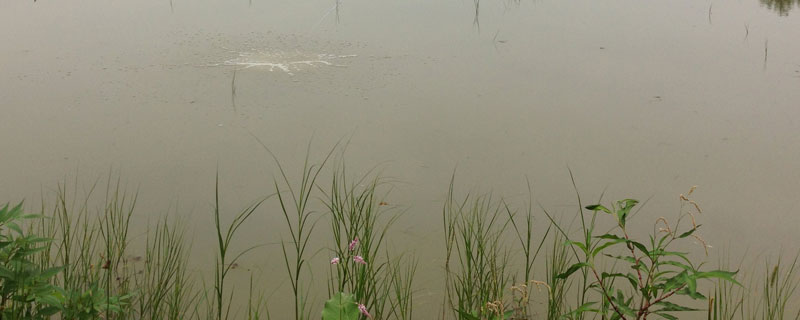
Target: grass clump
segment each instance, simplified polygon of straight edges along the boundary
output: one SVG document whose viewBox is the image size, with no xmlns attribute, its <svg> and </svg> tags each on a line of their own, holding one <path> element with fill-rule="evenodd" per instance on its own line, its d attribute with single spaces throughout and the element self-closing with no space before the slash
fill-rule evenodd
<svg viewBox="0 0 800 320">
<path fill-rule="evenodd" d="M 328 287 L 328 293 L 332 298 L 341 293 L 349 293 L 365 308 L 372 319 L 411 319 L 413 310 L 413 277 L 416 271 L 416 263 L 412 257 L 392 256 L 384 247 L 388 231 L 399 215 L 389 212 L 391 207 L 378 192 L 384 182 L 380 177 L 367 174 L 350 182 L 346 173 L 345 166 L 341 165 L 333 173 L 331 185 L 326 192 L 326 204 L 330 217 L 332 252 L 331 268 Z"/>
<path fill-rule="evenodd" d="M 342 163 L 327 171 L 336 147 L 315 164 L 311 160 L 308 149 L 298 178 L 293 181 L 273 154 L 280 175 L 271 182 L 275 191 L 228 215 L 221 207 L 219 177 L 215 183 L 213 214 L 216 245 L 213 273 L 204 278 L 191 273 L 187 230 L 180 219 L 165 217 L 149 225 L 136 244 L 130 236 L 139 201 L 137 192 L 130 192 L 118 178 L 105 181 L 105 192 L 98 192 L 104 185 L 96 182 L 83 190 L 77 184 L 58 183 L 52 209 L 43 205 L 38 214 L 25 214 L 22 205 L 0 207 L 0 316 L 4 319 L 253 319 L 270 318 L 264 287 L 250 274 L 249 299 L 241 299 L 231 283 L 231 272 L 241 257 L 259 246 L 251 244 L 235 251 L 241 227 L 263 212 L 278 215 L 286 224 L 280 247 L 294 310 L 276 318 L 322 319 L 415 319 L 419 298 L 415 290 L 418 262 L 412 252 L 391 250 L 392 228 L 400 215 L 397 207 L 386 202 L 392 183 L 371 171 L 352 179 Z M 561 219 L 542 209 L 546 224 L 538 231 L 530 197 L 526 209 L 516 210 L 510 203 L 489 193 L 456 196 L 452 178 L 442 209 L 444 282 L 441 319 L 475 320 L 572 319 L 610 319 L 683 318 L 685 314 L 708 315 L 708 319 L 800 319 L 800 311 L 793 309 L 800 283 L 798 258 L 768 260 L 764 273 L 743 287 L 723 257 L 720 270 L 705 270 L 702 258 L 682 251 L 682 244 L 693 240 L 708 248 L 699 234 L 700 206 L 690 197 L 695 189 L 680 197 L 681 209 L 676 220 L 657 218 L 646 236 L 630 222 L 640 206 L 637 200 L 625 199 L 613 203 L 584 206 L 578 195 L 579 228 L 574 230 L 556 221 Z M 329 268 L 325 285 L 317 285 L 311 280 L 312 264 Z M 327 304 L 317 304 L 308 299 L 315 294 L 327 294 Z M 273 210 L 262 210 L 272 196 L 277 202 Z M 715 280 L 709 292 L 699 280 Z M 317 229 L 319 222 L 328 223 L 329 229 Z M 322 259 L 313 257 L 322 251 L 330 255 Z M 686 304 L 693 300 L 704 300 L 707 304 Z"/>
<path fill-rule="evenodd" d="M 507 230 L 508 224 L 505 220 L 501 203 L 492 199 L 490 194 L 473 197 L 467 196 L 460 200 L 455 199 L 453 182 L 451 182 L 443 213 L 446 256 L 445 265 L 446 296 L 449 309 L 454 311 L 457 319 L 482 319 L 494 316 L 504 317 L 506 313 L 504 302 L 504 291 L 511 286 L 512 277 L 507 268 L 510 262 L 509 252 L 504 248 L 503 233 Z"/>
<path fill-rule="evenodd" d="M 800 277 L 798 277 L 798 268 L 800 268 L 798 264 L 798 255 L 791 262 L 787 263 L 779 257 L 776 262 L 771 264 L 767 261 L 767 266 L 773 265 L 772 270 L 764 280 L 761 303 L 762 307 L 761 317 L 766 320 L 785 319 L 800 319 L 800 310 L 792 316 L 787 309 L 789 303 L 794 301 L 795 295 L 800 284 Z"/>
</svg>

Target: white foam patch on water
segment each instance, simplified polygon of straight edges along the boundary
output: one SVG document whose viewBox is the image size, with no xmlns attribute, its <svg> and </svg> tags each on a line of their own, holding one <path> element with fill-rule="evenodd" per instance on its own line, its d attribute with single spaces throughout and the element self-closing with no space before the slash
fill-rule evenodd
<svg viewBox="0 0 800 320">
<path fill-rule="evenodd" d="M 208 66 L 234 66 L 242 69 L 255 68 L 262 68 L 269 71 L 281 71 L 289 75 L 295 75 L 293 73 L 311 68 L 326 67 L 348 67 L 340 62 L 343 59 L 357 57 L 357 55 L 310 54 L 297 51 L 293 52 L 271 51 L 252 49 L 244 52 L 240 52 L 224 48 L 229 52 L 235 54 L 236 56 L 218 63 L 207 65 Z"/>
</svg>

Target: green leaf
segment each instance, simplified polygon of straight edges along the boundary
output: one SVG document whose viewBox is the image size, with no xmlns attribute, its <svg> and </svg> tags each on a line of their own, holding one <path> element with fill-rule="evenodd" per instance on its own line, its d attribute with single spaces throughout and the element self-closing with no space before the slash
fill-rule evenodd
<svg viewBox="0 0 800 320">
<path fill-rule="evenodd" d="M 665 313 L 658 312 L 654 312 L 654 314 L 656 314 L 666 319 L 671 320 L 678 320 L 679 318 L 669 314 Z"/>
<path fill-rule="evenodd" d="M 585 207 L 586 209 L 594 211 L 603 211 L 610 214 L 612 213 L 609 209 L 599 204 L 595 204 L 593 205 L 589 205 Z"/>
<path fill-rule="evenodd" d="M 25 239 L 24 240 L 29 243 L 34 243 L 49 242 L 53 240 L 54 239 L 34 236 L 27 236 L 23 238 Z"/>
<path fill-rule="evenodd" d="M 359 311 L 354 296 L 346 293 L 336 293 L 330 300 L 326 301 L 322 313 L 322 320 L 359 320 Z"/>
<path fill-rule="evenodd" d="M 456 310 L 457 313 L 463 318 L 469 320 L 481 320 L 474 312 L 472 313 L 462 310 Z"/>
<path fill-rule="evenodd" d="M 680 268 L 687 271 L 691 271 L 694 269 L 693 268 L 689 266 L 679 262 L 675 261 L 663 261 L 659 262 L 659 265 L 672 265 Z"/>
<path fill-rule="evenodd" d="M 627 279 L 630 283 L 634 290 L 638 288 L 638 278 L 634 276 L 634 275 L 630 273 L 626 274 L 618 273 L 609 273 L 603 272 L 601 276 L 601 277 L 604 281 L 607 278 L 616 278 L 618 277 Z"/>
<path fill-rule="evenodd" d="M 644 253 L 645 255 L 650 256 L 650 252 L 646 247 L 646 246 L 638 242 L 634 241 L 627 241 L 635 247 Z"/>
<path fill-rule="evenodd" d="M 17 234 L 22 235 L 23 233 L 22 229 L 19 226 L 19 225 L 13 222 L 10 222 L 5 225 L 8 227 L 8 228 L 16 232 Z"/>
<path fill-rule="evenodd" d="M 624 227 L 626 223 L 627 218 L 631 210 L 638 202 L 638 200 L 630 199 L 624 199 L 626 200 L 621 200 L 617 202 L 619 208 L 617 211 L 617 216 L 620 226 Z"/>
<path fill-rule="evenodd" d="M 63 309 L 58 307 L 53 306 L 49 306 L 39 310 L 38 314 L 44 316 L 51 316 L 61 311 Z"/>
<path fill-rule="evenodd" d="M 692 293 L 696 292 L 697 287 L 696 280 L 696 276 L 692 275 L 689 275 L 687 272 L 686 279 L 687 279 L 686 282 L 688 291 Z"/>
<path fill-rule="evenodd" d="M 42 295 L 35 298 L 37 302 L 51 306 L 60 308 L 62 305 L 62 301 L 61 301 L 56 297 L 52 295 Z"/>
<path fill-rule="evenodd" d="M 582 243 L 580 242 L 567 240 L 566 242 L 565 240 L 565 244 L 579 247 L 582 251 L 583 252 L 588 255 L 588 250 L 586 246 Z"/>
<path fill-rule="evenodd" d="M 0 224 L 1 224 L 7 221 L 8 203 L 7 203 L 1 208 L 0 209 Z"/>
<path fill-rule="evenodd" d="M 45 250 L 49 248 L 47 247 L 37 247 L 33 248 L 23 249 L 19 250 L 19 255 L 22 257 L 34 254 Z"/>
<path fill-rule="evenodd" d="M 725 280 L 731 282 L 740 286 L 743 286 L 733 278 L 738 272 L 725 271 L 721 270 L 712 270 L 714 271 L 703 272 L 699 272 L 694 275 L 698 279 L 711 278 L 715 278 Z"/>
<path fill-rule="evenodd" d="M 706 297 L 700 293 L 695 291 L 695 292 L 690 291 L 688 288 L 685 288 L 677 293 L 688 296 L 693 299 L 697 300 L 702 299 L 706 299 Z"/>
<path fill-rule="evenodd" d="M 626 256 L 613 255 L 605 254 L 605 256 L 616 259 L 620 260 L 625 261 L 631 264 L 636 264 L 636 260 L 632 257 Z"/>
<path fill-rule="evenodd" d="M 589 303 L 585 303 L 574 310 L 568 313 L 561 316 L 560 318 L 562 319 L 566 319 L 571 318 L 574 316 L 578 316 L 586 312 L 598 312 L 599 310 L 590 308 L 596 303 L 594 302 L 587 302 Z"/>
<path fill-rule="evenodd" d="M 663 290 L 668 291 L 673 290 L 682 286 L 686 284 L 688 280 L 688 271 L 684 271 L 667 280 L 665 284 Z"/>
<path fill-rule="evenodd" d="M 571 274 L 580 269 L 584 267 L 589 266 L 587 263 L 576 263 L 571 266 L 564 272 L 560 274 L 555 278 L 560 279 L 564 279 L 568 278 Z"/>
<path fill-rule="evenodd" d="M 613 234 L 602 234 L 604 235 L 594 237 L 597 238 L 604 239 L 615 240 L 619 239 L 620 240 L 624 240 L 624 238 L 618 236 Z"/>
<path fill-rule="evenodd" d="M 681 234 L 678 238 L 684 238 L 689 236 L 695 232 L 701 225 L 697 225 L 697 226 L 690 230 Z"/>
<path fill-rule="evenodd" d="M 8 269 L 4 266 L 0 266 L 0 278 L 10 279 L 14 278 L 14 274 L 12 271 Z"/>
<path fill-rule="evenodd" d="M 592 257 L 596 256 L 598 254 L 603 250 L 608 247 L 615 245 L 622 242 L 625 242 L 625 239 L 615 239 L 617 240 L 608 241 L 601 245 L 595 248 L 592 252 Z"/>
<path fill-rule="evenodd" d="M 57 274 L 65 268 L 63 267 L 52 267 L 41 272 L 40 277 L 46 279 L 56 275 Z"/>
<path fill-rule="evenodd" d="M 655 304 L 655 305 L 660 306 L 662 307 L 654 312 L 673 311 L 698 311 L 699 309 L 692 308 L 679 305 L 666 301 L 661 301 Z"/>
</svg>

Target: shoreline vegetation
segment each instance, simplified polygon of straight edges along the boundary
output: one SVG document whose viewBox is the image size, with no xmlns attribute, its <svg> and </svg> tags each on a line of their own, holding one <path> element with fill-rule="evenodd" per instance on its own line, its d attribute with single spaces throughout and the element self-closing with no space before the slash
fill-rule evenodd
<svg viewBox="0 0 800 320">
<path fill-rule="evenodd" d="M 385 201 L 392 182 L 372 170 L 355 177 L 346 170 L 343 161 L 336 162 L 333 149 L 317 163 L 306 155 L 298 180 L 271 153 L 280 173 L 264 196 L 231 212 L 221 207 L 218 175 L 213 210 L 215 255 L 201 274 L 189 272 L 190 245 L 184 220 L 164 216 L 151 225 L 143 237 L 130 237 L 131 220 L 136 219 L 137 194 L 126 191 L 118 178 L 108 178 L 103 185 L 93 184 L 83 199 L 74 194 L 79 185 L 58 184 L 55 201 L 44 201 L 40 209 L 25 208 L 22 203 L 2 206 L 0 221 L 0 319 L 350 319 L 456 319 L 460 320 L 543 319 L 800 319 L 796 304 L 800 282 L 798 256 L 764 260 L 764 271 L 744 278 L 725 254 L 712 263 L 702 233 L 702 214 L 701 206 L 693 199 L 694 187 L 679 196 L 680 210 L 673 218 L 644 214 L 635 199 L 585 203 L 576 189 L 576 216 L 559 217 L 541 207 L 534 209 L 532 198 L 520 209 L 491 194 L 458 194 L 453 174 L 441 212 L 443 246 L 441 272 L 444 286 L 438 299 L 440 313 L 428 316 L 415 311 L 419 260 L 412 253 L 390 250 L 392 226 L 400 215 Z M 259 246 L 243 246 L 237 233 L 270 199 L 279 205 L 266 211 L 280 216 L 285 232 L 280 240 L 281 258 L 293 305 L 291 314 L 271 314 L 269 296 L 250 276 L 249 289 L 231 286 L 230 273 L 241 259 Z M 323 281 L 312 282 L 310 258 L 320 251 L 331 255 Z M 680 251 L 699 244 L 707 255 L 699 257 Z M 103 192 L 100 210 L 89 204 L 89 195 Z M 632 230 L 628 221 L 651 221 L 650 228 Z M 308 298 L 310 293 L 322 290 L 328 294 L 323 303 Z"/>
</svg>

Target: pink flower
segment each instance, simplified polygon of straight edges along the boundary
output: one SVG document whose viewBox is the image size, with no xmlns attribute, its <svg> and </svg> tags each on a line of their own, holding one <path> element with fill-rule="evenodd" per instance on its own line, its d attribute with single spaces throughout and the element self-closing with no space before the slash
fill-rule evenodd
<svg viewBox="0 0 800 320">
<path fill-rule="evenodd" d="M 339 264 L 340 260 L 340 258 L 338 257 L 333 257 L 335 258 L 331 259 L 330 264 L 335 265 Z"/>
<path fill-rule="evenodd" d="M 352 251 L 354 250 L 356 246 L 359 242 L 359 241 L 358 237 L 356 237 L 350 242 L 349 246 L 349 250 Z"/>
<path fill-rule="evenodd" d="M 370 319 L 374 319 L 372 317 L 367 310 L 366 306 L 363 304 L 358 303 L 358 308 L 361 314 L 365 316 Z"/>
<path fill-rule="evenodd" d="M 363 257 L 357 255 L 353 257 L 353 261 L 360 264 L 365 265 L 367 264 Z"/>
</svg>

